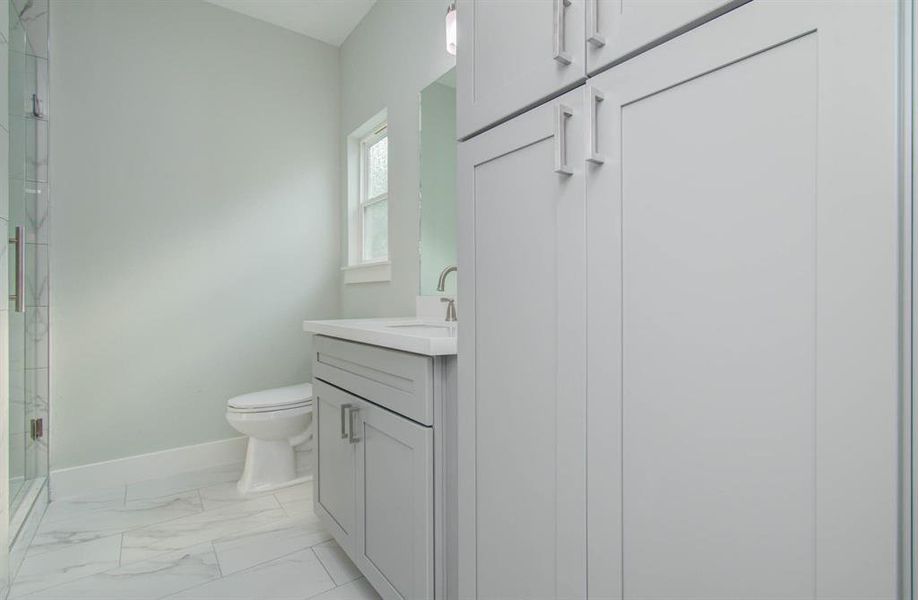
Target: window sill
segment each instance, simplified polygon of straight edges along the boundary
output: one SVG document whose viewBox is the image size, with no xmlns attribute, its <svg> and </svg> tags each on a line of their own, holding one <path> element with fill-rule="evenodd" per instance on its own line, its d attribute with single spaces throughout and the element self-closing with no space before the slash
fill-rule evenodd
<svg viewBox="0 0 918 600">
<path fill-rule="evenodd" d="M 344 284 L 350 284 L 385 282 L 391 280 L 391 261 L 379 261 L 381 262 L 365 263 L 347 266 L 341 268 L 344 278 Z"/>
</svg>

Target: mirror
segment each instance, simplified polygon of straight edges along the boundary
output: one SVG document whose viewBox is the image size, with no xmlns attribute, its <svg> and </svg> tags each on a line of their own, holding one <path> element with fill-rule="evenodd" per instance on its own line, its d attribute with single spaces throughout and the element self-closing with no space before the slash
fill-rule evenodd
<svg viewBox="0 0 918 600">
<path fill-rule="evenodd" d="M 455 68 L 448 72 L 420 92 L 420 133 L 419 137 L 420 167 L 420 245 L 420 295 L 440 295 L 436 289 L 440 273 L 446 267 L 457 263 L 456 172 L 456 113 Z M 446 295 L 456 294 L 456 277 L 452 275 L 447 280 Z"/>
</svg>

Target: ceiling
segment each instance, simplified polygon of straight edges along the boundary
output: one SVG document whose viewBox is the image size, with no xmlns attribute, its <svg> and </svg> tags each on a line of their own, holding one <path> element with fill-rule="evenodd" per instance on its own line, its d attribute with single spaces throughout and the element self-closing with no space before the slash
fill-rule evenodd
<svg viewBox="0 0 918 600">
<path fill-rule="evenodd" d="M 376 0 L 205 0 L 210 3 L 308 36 L 339 47 L 354 28 L 372 7 Z"/>
</svg>

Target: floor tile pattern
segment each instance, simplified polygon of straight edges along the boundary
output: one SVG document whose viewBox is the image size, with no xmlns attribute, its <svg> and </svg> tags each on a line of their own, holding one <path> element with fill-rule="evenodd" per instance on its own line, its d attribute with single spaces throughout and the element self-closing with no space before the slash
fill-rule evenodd
<svg viewBox="0 0 918 600">
<path fill-rule="evenodd" d="M 52 501 L 12 583 L 9 600 L 157 600 L 162 599 L 207 600 L 375 600 L 379 597 L 339 547 L 322 528 L 312 510 L 312 482 L 272 492 L 243 497 L 234 489 L 242 465 L 185 473 L 174 477 L 100 490 L 82 496 Z"/>
</svg>

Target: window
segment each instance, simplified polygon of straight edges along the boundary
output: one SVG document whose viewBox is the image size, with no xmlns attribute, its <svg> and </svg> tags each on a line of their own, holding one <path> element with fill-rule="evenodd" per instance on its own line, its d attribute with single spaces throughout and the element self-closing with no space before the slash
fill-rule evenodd
<svg viewBox="0 0 918 600">
<path fill-rule="evenodd" d="M 391 281 L 391 266 L 389 261 L 388 216 L 389 201 L 388 192 L 388 139 L 387 110 L 382 110 L 348 135 L 346 140 L 347 166 L 346 204 L 347 242 L 346 262 L 342 267 L 344 283 L 354 284 Z"/>
<path fill-rule="evenodd" d="M 357 213 L 358 223 L 356 229 L 359 234 L 359 263 L 373 263 L 388 260 L 388 135 L 387 124 L 383 123 L 373 131 L 360 140 L 360 179 L 359 202 Z"/>
</svg>

